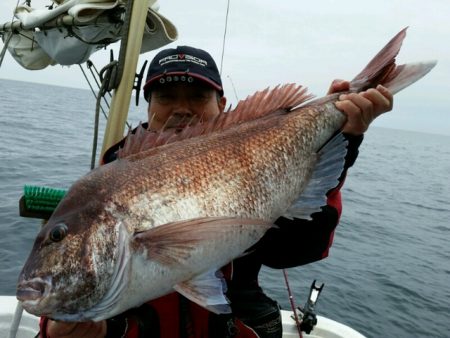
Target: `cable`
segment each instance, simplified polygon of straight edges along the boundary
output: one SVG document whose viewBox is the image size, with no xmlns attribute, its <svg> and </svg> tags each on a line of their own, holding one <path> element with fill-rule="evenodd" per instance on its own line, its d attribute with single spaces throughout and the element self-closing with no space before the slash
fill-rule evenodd
<svg viewBox="0 0 450 338">
<path fill-rule="evenodd" d="M 97 95 L 94 90 L 84 70 L 81 65 L 82 64 L 79 64 L 79 68 L 80 68 L 85 78 L 85 79 L 89 86 L 91 90 L 91 91 L 96 99 L 97 99 Z M 105 111 L 101 105 L 100 108 L 102 110 L 103 116 L 106 118 L 104 119 L 108 119 L 108 117 Z M 108 102 L 104 99 L 107 106 L 109 109 L 109 105 Z M 95 79 L 97 85 L 99 86 L 99 85 L 96 79 L 94 77 L 94 81 Z"/>
<path fill-rule="evenodd" d="M 225 26 L 223 39 L 222 52 L 220 70 L 220 75 L 222 75 L 222 70 L 224 55 L 225 46 L 227 30 L 228 22 L 229 11 L 230 5 L 230 0 L 228 0 L 227 3 L 227 9 L 225 22 Z"/>
<path fill-rule="evenodd" d="M 11 33 L 8 37 L 4 44 L 4 46 L 0 55 L 0 67 L 1 67 L 7 48 L 13 35 L 13 32 L 11 32 Z M 20 0 L 17 0 L 16 6 L 15 8 L 17 9 Z M 14 19 L 14 13 L 11 19 L 11 23 Z"/>
<path fill-rule="evenodd" d="M 10 41 L 13 35 L 13 33 L 11 32 L 4 44 L 4 46 L 0 55 L 0 67 L 1 67 L 6 51 Z"/>
</svg>

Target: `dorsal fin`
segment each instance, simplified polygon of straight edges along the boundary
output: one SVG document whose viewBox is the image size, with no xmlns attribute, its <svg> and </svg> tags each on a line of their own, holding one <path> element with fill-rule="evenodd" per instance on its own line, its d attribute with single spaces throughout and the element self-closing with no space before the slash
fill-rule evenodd
<svg viewBox="0 0 450 338">
<path fill-rule="evenodd" d="M 259 91 L 243 100 L 239 102 L 235 109 L 231 111 L 233 114 L 234 119 L 231 121 L 238 120 L 238 122 L 251 120 L 268 115 L 278 110 L 283 110 L 288 111 L 313 97 L 313 95 L 307 93 L 307 88 L 301 86 L 293 83 L 280 86 L 279 85 L 272 89 L 267 88 L 263 91 Z"/>
<path fill-rule="evenodd" d="M 297 84 L 287 84 L 271 89 L 267 88 L 254 94 L 239 102 L 235 109 L 227 111 L 219 115 L 213 120 L 186 126 L 181 132 L 171 129 L 160 131 L 145 130 L 140 124 L 134 133 L 129 132 L 125 142 L 124 147 L 119 150 L 118 157 L 122 158 L 166 144 L 227 129 L 234 125 L 250 121 L 273 114 L 289 112 L 293 108 L 310 99 L 314 96 L 307 93 L 307 89 Z"/>
</svg>

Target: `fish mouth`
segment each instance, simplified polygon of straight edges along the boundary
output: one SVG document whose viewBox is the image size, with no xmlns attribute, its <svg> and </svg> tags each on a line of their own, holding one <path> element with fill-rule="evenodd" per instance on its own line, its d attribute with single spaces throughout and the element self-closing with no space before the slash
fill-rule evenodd
<svg viewBox="0 0 450 338">
<path fill-rule="evenodd" d="M 24 281 L 20 282 L 17 288 L 16 296 L 19 301 L 24 302 L 35 302 L 41 299 L 46 297 L 49 293 L 51 288 L 51 284 L 47 281 L 40 278 L 37 278 L 30 281 Z"/>
</svg>

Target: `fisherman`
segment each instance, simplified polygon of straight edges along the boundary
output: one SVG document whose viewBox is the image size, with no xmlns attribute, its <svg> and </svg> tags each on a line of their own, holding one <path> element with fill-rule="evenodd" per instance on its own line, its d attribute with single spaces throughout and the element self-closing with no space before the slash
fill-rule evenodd
<svg viewBox="0 0 450 338">
<path fill-rule="evenodd" d="M 335 106 L 347 115 L 347 121 L 341 130 L 348 143 L 348 150 L 338 186 L 328 192 L 326 205 L 309 220 L 297 219 L 291 220 L 281 217 L 274 223 L 279 227 L 270 229 L 254 247 L 251 253 L 235 260 L 222 270 L 228 286 L 227 296 L 231 303 L 232 315 L 216 315 L 174 292 L 110 319 L 98 322 L 72 323 L 56 322 L 43 317 L 41 321 L 41 337 L 59 338 L 136 337 L 265 337 L 269 338 L 282 336 L 281 316 L 278 304 L 265 295 L 258 283 L 258 275 L 262 265 L 278 269 L 304 265 L 327 257 L 341 212 L 341 189 L 348 169 L 355 162 L 364 133 L 375 118 L 393 108 L 393 96 L 385 87 L 379 86 L 361 93 L 342 94 Z M 145 127 L 153 130 L 172 129 L 182 130 L 187 124 L 211 120 L 224 111 L 226 103 L 221 78 L 213 58 L 206 51 L 187 46 L 161 50 L 151 62 L 144 88 L 144 95 L 148 103 L 148 122 Z M 349 81 L 334 80 L 328 93 L 344 92 L 349 89 Z M 103 158 L 104 164 L 115 160 L 117 151 L 124 142 L 124 139 L 106 152 Z"/>
</svg>

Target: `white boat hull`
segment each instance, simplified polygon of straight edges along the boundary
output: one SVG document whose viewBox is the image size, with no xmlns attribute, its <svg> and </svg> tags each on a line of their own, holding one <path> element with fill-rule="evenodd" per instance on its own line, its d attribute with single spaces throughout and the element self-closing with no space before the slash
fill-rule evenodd
<svg viewBox="0 0 450 338">
<path fill-rule="evenodd" d="M 318 322 L 313 331 L 309 334 L 303 334 L 303 338 L 366 338 L 353 329 L 340 323 L 321 316 L 317 316 Z M 17 299 L 13 296 L 0 296 L 0 337 L 3 338 L 9 337 L 10 331 L 17 305 Z M 15 338 L 31 338 L 35 337 L 39 329 L 39 318 L 35 316 L 31 315 L 24 311 L 20 323 L 17 333 Z M 292 312 L 288 311 L 282 311 L 283 331 L 283 338 L 298 338 L 298 332 L 294 321 L 291 317 Z"/>
<path fill-rule="evenodd" d="M 350 327 L 338 322 L 322 316 L 317 316 L 317 324 L 311 332 L 310 334 L 303 333 L 302 336 L 305 338 L 367 338 Z M 293 313 L 290 311 L 281 310 L 282 317 L 283 329 L 283 338 L 298 338 L 299 336 L 297 328 L 295 322 L 295 320 L 291 317 Z"/>
</svg>

